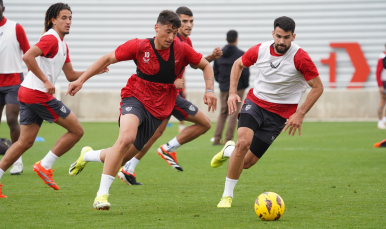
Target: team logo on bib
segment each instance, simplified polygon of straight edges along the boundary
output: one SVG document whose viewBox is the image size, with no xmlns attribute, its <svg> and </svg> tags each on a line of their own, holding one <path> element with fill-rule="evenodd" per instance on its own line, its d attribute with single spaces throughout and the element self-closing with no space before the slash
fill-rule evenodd
<svg viewBox="0 0 386 229">
<path fill-rule="evenodd" d="M 270 64 L 271 68 L 277 69 L 280 65 L 280 62 L 276 67 L 271 61 Z"/>
<path fill-rule="evenodd" d="M 132 110 L 132 107 L 127 107 L 124 109 L 128 112 Z"/>
<path fill-rule="evenodd" d="M 272 139 L 272 141 L 276 139 L 276 136 L 272 136 L 271 141 Z"/>
<path fill-rule="evenodd" d="M 150 54 L 149 52 L 144 52 L 144 56 L 143 59 L 144 63 L 148 63 L 150 59 L 149 60 Z"/>
<path fill-rule="evenodd" d="M 245 108 L 246 111 L 250 109 L 251 107 L 251 105 L 247 105 Z"/>
<path fill-rule="evenodd" d="M 63 107 L 60 109 L 63 113 L 66 113 L 67 112 L 65 106 L 61 106 Z"/>
<path fill-rule="evenodd" d="M 189 110 L 194 111 L 195 111 L 195 107 L 192 105 L 190 105 Z"/>
</svg>

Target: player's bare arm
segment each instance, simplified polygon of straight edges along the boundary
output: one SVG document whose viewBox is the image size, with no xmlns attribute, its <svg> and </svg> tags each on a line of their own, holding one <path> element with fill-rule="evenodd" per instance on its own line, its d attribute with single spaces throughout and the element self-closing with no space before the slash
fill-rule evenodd
<svg viewBox="0 0 386 229">
<path fill-rule="evenodd" d="M 85 71 L 75 71 L 72 66 L 71 62 L 67 63 L 65 63 L 62 69 L 66 77 L 69 82 L 72 82 L 78 79 L 84 72 Z M 105 73 L 109 71 L 108 67 L 102 70 L 102 71 L 97 74 L 100 74 Z"/>
<path fill-rule="evenodd" d="M 307 97 L 305 101 L 299 109 L 291 116 L 289 118 L 283 130 L 285 132 L 289 127 L 289 130 L 288 134 L 294 136 L 297 129 L 299 130 L 299 136 L 301 136 L 301 126 L 305 115 L 312 107 L 318 99 L 322 94 L 324 89 L 323 86 L 322 82 L 319 76 L 318 76 L 308 81 L 307 80 L 308 85 L 312 88 Z"/>
<path fill-rule="evenodd" d="M 239 57 L 234 63 L 232 67 L 230 78 L 230 84 L 229 91 L 228 104 L 229 114 L 231 114 L 237 110 L 237 102 L 241 103 L 241 98 L 238 96 L 237 91 L 237 87 L 242 71 L 245 67 L 242 62 L 242 57 Z"/>
<path fill-rule="evenodd" d="M 104 72 L 104 71 L 108 70 L 108 66 L 112 64 L 117 63 L 118 61 L 115 56 L 115 51 L 105 55 L 100 58 L 93 64 L 75 81 L 70 83 L 68 89 L 65 95 L 69 94 L 73 97 L 82 87 L 83 83 L 93 76 Z"/>
<path fill-rule="evenodd" d="M 28 50 L 24 55 L 22 58 L 29 70 L 33 72 L 44 84 L 45 88 L 47 89 L 47 93 L 51 95 L 55 93 L 55 89 L 54 85 L 52 85 L 39 67 L 37 63 L 35 58 L 38 56 L 42 55 L 42 52 L 40 48 L 36 46 L 34 46 Z"/>
<path fill-rule="evenodd" d="M 203 71 L 204 78 L 206 86 L 205 89 L 204 99 L 204 103 L 208 105 L 208 111 L 210 111 L 212 107 L 212 111 L 213 113 L 216 109 L 217 105 L 217 99 L 214 93 L 214 75 L 212 66 L 211 66 L 205 58 L 202 58 L 200 62 L 197 66 L 199 68 Z"/>
</svg>

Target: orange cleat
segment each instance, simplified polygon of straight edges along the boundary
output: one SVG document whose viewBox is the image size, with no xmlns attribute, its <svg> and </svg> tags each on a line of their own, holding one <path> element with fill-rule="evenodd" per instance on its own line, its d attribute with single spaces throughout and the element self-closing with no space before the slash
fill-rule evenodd
<svg viewBox="0 0 386 229">
<path fill-rule="evenodd" d="M 386 139 L 383 140 L 374 144 L 375 149 L 376 148 L 381 147 L 386 147 Z"/>
<path fill-rule="evenodd" d="M 9 198 L 3 194 L 2 193 L 1 187 L 4 186 L 0 184 L 0 198 Z"/>
<path fill-rule="evenodd" d="M 158 154 L 173 168 L 178 170 L 179 171 L 183 171 L 182 167 L 178 164 L 176 156 L 176 152 L 169 152 L 165 150 L 164 150 L 163 146 L 160 146 L 157 150 Z"/>
<path fill-rule="evenodd" d="M 55 170 L 48 169 L 47 171 L 44 167 L 41 166 L 41 160 L 33 165 L 33 172 L 34 170 L 37 174 L 44 182 L 46 184 L 50 187 L 56 190 L 59 190 L 59 188 L 55 182 L 54 183 L 52 176 L 53 176 L 52 172 Z"/>
</svg>

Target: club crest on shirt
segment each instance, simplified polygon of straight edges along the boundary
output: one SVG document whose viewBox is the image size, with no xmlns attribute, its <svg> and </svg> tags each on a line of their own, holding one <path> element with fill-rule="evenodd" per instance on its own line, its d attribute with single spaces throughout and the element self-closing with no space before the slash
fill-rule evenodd
<svg viewBox="0 0 386 229">
<path fill-rule="evenodd" d="M 189 110 L 194 111 L 195 111 L 195 107 L 192 105 L 190 105 Z"/>
<path fill-rule="evenodd" d="M 144 63 L 148 63 L 150 59 L 149 56 L 150 58 L 150 53 L 148 52 L 144 52 L 144 56 L 143 59 Z"/>
<path fill-rule="evenodd" d="M 247 105 L 245 108 L 246 111 L 250 109 L 251 107 L 251 105 Z"/>
<path fill-rule="evenodd" d="M 63 107 L 59 109 L 64 113 L 66 113 L 67 112 L 65 106 L 61 106 Z"/>
<path fill-rule="evenodd" d="M 131 107 L 127 107 L 124 109 L 128 112 L 133 108 Z"/>
</svg>

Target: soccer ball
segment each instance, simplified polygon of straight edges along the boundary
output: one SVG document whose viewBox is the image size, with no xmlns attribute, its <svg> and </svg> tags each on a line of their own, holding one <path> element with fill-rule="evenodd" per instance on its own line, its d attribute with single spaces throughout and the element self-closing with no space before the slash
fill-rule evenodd
<svg viewBox="0 0 386 229">
<path fill-rule="evenodd" d="M 265 192 L 260 195 L 256 199 L 254 208 L 257 215 L 261 220 L 268 221 L 279 220 L 280 218 L 284 213 L 285 207 L 283 199 L 277 194 L 273 192 Z"/>
</svg>

